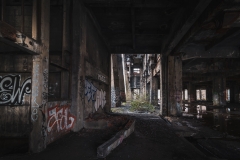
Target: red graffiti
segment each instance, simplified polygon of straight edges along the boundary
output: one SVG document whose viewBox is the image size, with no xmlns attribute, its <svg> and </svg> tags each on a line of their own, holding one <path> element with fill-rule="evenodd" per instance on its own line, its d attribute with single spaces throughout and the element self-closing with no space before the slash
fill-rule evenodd
<svg viewBox="0 0 240 160">
<path fill-rule="evenodd" d="M 73 115 L 69 113 L 69 110 L 70 106 L 68 105 L 61 106 L 57 105 L 56 106 L 48 109 L 48 116 L 47 127 L 47 131 L 50 132 L 53 130 L 57 131 L 58 132 L 65 130 L 70 130 L 73 126 L 76 119 Z"/>
</svg>

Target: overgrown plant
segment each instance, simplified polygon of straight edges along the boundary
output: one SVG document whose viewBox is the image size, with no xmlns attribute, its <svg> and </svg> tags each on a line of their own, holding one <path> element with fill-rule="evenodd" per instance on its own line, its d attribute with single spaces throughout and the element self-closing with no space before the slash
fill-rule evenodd
<svg viewBox="0 0 240 160">
<path fill-rule="evenodd" d="M 150 112 L 154 112 L 155 109 L 153 105 L 152 106 L 148 100 L 147 101 L 148 97 L 140 97 L 137 93 L 136 95 L 136 99 L 131 102 L 131 105 L 129 110 L 131 111 L 135 111 Z"/>
</svg>

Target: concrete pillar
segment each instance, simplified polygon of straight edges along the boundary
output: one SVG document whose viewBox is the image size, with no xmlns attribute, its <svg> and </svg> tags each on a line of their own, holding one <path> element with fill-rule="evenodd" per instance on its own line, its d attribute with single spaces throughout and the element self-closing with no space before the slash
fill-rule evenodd
<svg viewBox="0 0 240 160">
<path fill-rule="evenodd" d="M 144 97 L 144 93 L 143 95 L 144 89 L 144 79 L 143 74 L 143 70 L 141 67 L 140 72 L 140 97 Z"/>
<path fill-rule="evenodd" d="M 238 83 L 235 83 L 234 88 L 234 90 L 229 92 L 234 92 L 234 103 L 239 103 L 239 91 L 240 87 Z"/>
<path fill-rule="evenodd" d="M 148 83 L 146 83 L 146 100 L 149 101 L 150 101 L 150 82 Z"/>
<path fill-rule="evenodd" d="M 70 1 L 64 0 L 63 3 L 63 28 L 62 45 L 62 66 L 66 68 L 68 67 L 64 65 L 66 64 L 65 62 L 67 57 L 71 57 L 69 55 L 70 53 L 66 51 L 71 51 L 69 43 L 70 41 L 70 27 L 69 22 L 70 24 L 70 19 L 68 18 L 70 15 Z M 69 72 L 67 71 L 62 70 L 61 73 L 61 98 L 66 99 L 68 99 L 70 94 L 70 87 L 71 83 L 69 83 L 71 78 Z"/>
<path fill-rule="evenodd" d="M 122 54 L 123 62 L 122 61 L 123 65 L 123 71 L 124 79 L 125 93 L 125 97 L 127 102 L 130 101 L 131 101 L 131 94 L 129 81 L 128 76 L 128 74 L 126 69 L 126 65 L 125 56 L 126 55 Z"/>
<path fill-rule="evenodd" d="M 213 100 L 212 97 L 213 99 L 212 91 L 212 87 L 210 86 L 209 85 L 206 89 L 206 94 L 207 98 L 206 96 L 207 100 L 208 101 L 212 101 Z"/>
<path fill-rule="evenodd" d="M 167 57 L 163 56 L 162 56 L 160 60 L 161 61 L 160 68 L 160 115 L 165 116 L 169 115 L 168 114 L 168 87 L 167 83 L 168 79 L 168 69 L 167 64 L 168 66 L 168 61 Z"/>
<path fill-rule="evenodd" d="M 226 78 L 220 77 L 215 77 L 213 80 L 213 105 L 216 106 L 221 106 L 226 105 Z"/>
<path fill-rule="evenodd" d="M 194 84 L 190 82 L 189 82 L 187 86 L 188 94 L 188 101 L 190 104 L 195 101 L 196 101 L 196 89 Z"/>
<path fill-rule="evenodd" d="M 235 82 L 231 82 L 230 85 L 230 103 L 234 103 L 235 101 Z"/>
<path fill-rule="evenodd" d="M 111 55 L 112 59 L 111 64 L 111 70 L 112 68 L 111 73 L 111 107 L 117 107 L 121 106 L 121 102 L 119 98 L 120 96 L 119 79 L 118 67 L 117 56 L 119 55 L 113 54 Z"/>
<path fill-rule="evenodd" d="M 34 28 L 33 31 L 33 37 L 38 40 L 42 43 L 44 49 L 42 50 L 40 55 L 33 56 L 32 80 L 32 86 L 31 109 L 31 123 L 32 129 L 29 138 L 30 142 L 29 143 L 29 147 L 30 151 L 35 153 L 44 150 L 46 147 L 47 132 L 46 131 L 46 117 L 45 113 L 47 109 L 46 104 L 48 100 L 47 94 L 48 96 L 48 83 L 49 61 L 49 29 L 50 7 L 50 0 L 43 0 L 39 1 L 35 0 L 33 4 L 33 15 L 34 15 L 33 19 L 37 19 L 33 21 L 33 27 L 39 26 L 40 32 L 39 34 L 38 29 Z M 41 14 L 41 19 L 38 19 L 37 15 Z M 37 10 L 37 8 L 41 8 L 41 10 Z"/>
<path fill-rule="evenodd" d="M 75 132 L 79 131 L 83 126 L 84 114 L 83 110 L 85 106 L 85 67 L 84 54 L 86 54 L 86 25 L 85 27 L 86 21 L 86 13 L 83 6 L 82 5 L 78 0 L 73 0 L 72 9 L 72 22 L 71 20 L 72 35 L 71 40 L 72 38 L 72 80 L 71 91 L 72 105 L 71 110 L 72 114 L 76 117 L 76 121 L 74 126 L 72 130 Z"/>
<path fill-rule="evenodd" d="M 182 112 L 182 62 L 181 57 L 177 57 L 169 56 L 168 59 L 168 92 L 169 90 L 168 97 L 168 111 L 169 115 L 176 116 L 181 116 Z"/>
<path fill-rule="evenodd" d="M 153 75 L 153 71 L 151 72 L 150 87 L 150 103 L 155 106 L 159 105 L 158 104 L 158 81 L 157 77 L 154 77 Z"/>
<path fill-rule="evenodd" d="M 121 54 L 118 54 L 117 57 L 118 73 L 119 77 L 119 84 L 120 98 L 121 102 L 126 102 L 125 90 L 124 83 L 123 70 L 123 66 Z"/>
</svg>

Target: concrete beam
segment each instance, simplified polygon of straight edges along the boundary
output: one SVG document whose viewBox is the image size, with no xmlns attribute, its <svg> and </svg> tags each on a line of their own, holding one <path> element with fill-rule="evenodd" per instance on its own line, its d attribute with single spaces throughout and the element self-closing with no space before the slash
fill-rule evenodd
<svg viewBox="0 0 240 160">
<path fill-rule="evenodd" d="M 198 19 L 203 13 L 207 7 L 208 7 L 211 2 L 211 0 L 207 1 L 203 0 L 201 0 L 197 6 L 194 10 L 192 14 L 190 15 L 188 19 L 185 23 L 181 28 L 173 39 L 172 42 L 169 43 L 168 47 L 164 53 L 166 55 L 173 55 L 176 48 L 177 47 L 184 37 L 192 27 Z"/>
<path fill-rule="evenodd" d="M 34 55 L 41 54 L 44 49 L 45 51 L 46 47 L 35 40 L 25 35 L 21 32 L 16 30 L 15 28 L 8 24 L 2 21 L 0 21 L 0 42 L 2 42 L 14 47 L 15 47 L 23 51 Z"/>
<path fill-rule="evenodd" d="M 132 3 L 132 0 L 128 0 L 122 1 L 122 3 L 106 0 L 107 1 L 91 0 L 84 0 L 84 4 L 88 7 L 106 7 L 124 7 L 131 8 L 129 7 L 138 8 L 165 8 L 170 6 L 174 8 L 176 7 L 180 7 L 178 5 L 171 2 L 167 3 L 166 2 L 162 3 L 156 2 L 158 3 L 150 3 L 146 2 L 142 3 L 143 2 L 137 3 Z"/>
<path fill-rule="evenodd" d="M 161 53 L 161 47 L 157 46 L 150 46 L 136 47 L 136 49 L 131 48 L 133 47 L 121 46 L 111 46 L 111 53 L 114 54 L 157 54 Z"/>
<path fill-rule="evenodd" d="M 179 51 L 182 53 L 182 60 L 186 60 L 196 58 L 240 58 L 240 51 L 238 47 L 230 46 L 220 46 L 216 48 L 208 49 L 210 50 L 206 51 L 204 46 L 196 45 L 190 45 L 188 46 L 183 48 Z"/>
</svg>

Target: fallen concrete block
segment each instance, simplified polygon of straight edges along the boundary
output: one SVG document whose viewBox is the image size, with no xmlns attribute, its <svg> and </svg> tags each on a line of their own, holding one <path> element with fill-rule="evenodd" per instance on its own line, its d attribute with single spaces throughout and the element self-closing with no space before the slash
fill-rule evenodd
<svg viewBox="0 0 240 160">
<path fill-rule="evenodd" d="M 114 137 L 107 141 L 103 144 L 97 148 L 97 154 L 98 158 L 104 158 L 114 149 L 120 144 L 122 143 L 123 139 L 127 138 L 134 130 L 135 128 L 135 120 L 129 120 L 129 121 L 125 126 L 125 128 L 117 133 Z"/>
</svg>

